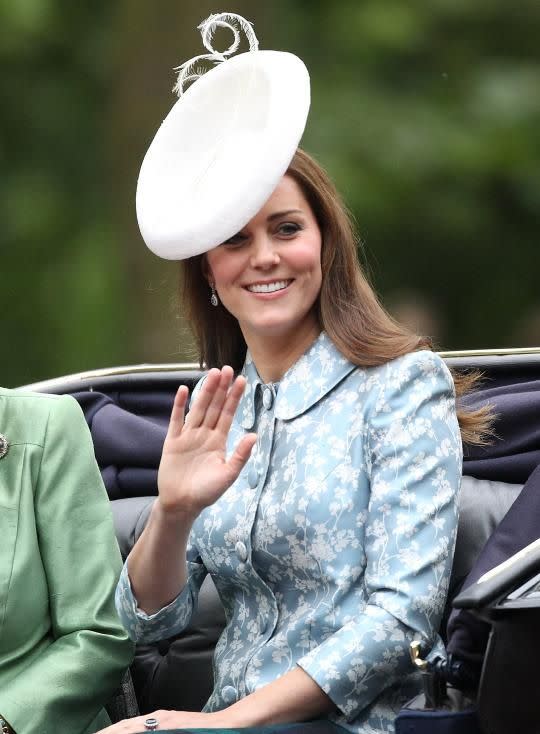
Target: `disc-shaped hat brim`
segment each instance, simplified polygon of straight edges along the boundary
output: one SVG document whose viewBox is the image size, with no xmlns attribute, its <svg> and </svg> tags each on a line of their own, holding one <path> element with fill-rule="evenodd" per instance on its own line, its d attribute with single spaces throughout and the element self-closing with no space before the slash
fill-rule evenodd
<svg viewBox="0 0 540 734">
<path fill-rule="evenodd" d="M 146 245 L 158 256 L 168 259 L 182 259 L 203 253 L 222 243 L 242 229 L 267 201 L 287 168 L 297 148 L 306 124 L 310 101 L 309 75 L 303 62 L 293 54 L 273 51 L 255 51 L 241 54 L 221 63 L 193 83 L 174 106 L 160 127 L 144 158 L 138 181 L 136 201 L 138 223 Z"/>
</svg>

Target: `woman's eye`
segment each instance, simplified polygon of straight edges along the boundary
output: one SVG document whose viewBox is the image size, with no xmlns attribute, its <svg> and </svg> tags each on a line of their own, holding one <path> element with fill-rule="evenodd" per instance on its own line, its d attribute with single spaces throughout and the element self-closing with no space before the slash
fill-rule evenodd
<svg viewBox="0 0 540 734">
<path fill-rule="evenodd" d="M 299 224 L 292 222 L 285 222 L 280 224 L 278 228 L 278 234 L 286 236 L 292 236 L 298 232 L 302 228 Z"/>
<path fill-rule="evenodd" d="M 237 233 L 227 240 L 222 243 L 223 246 L 230 247 L 238 247 L 245 243 L 246 239 L 246 236 L 240 233 Z"/>
</svg>

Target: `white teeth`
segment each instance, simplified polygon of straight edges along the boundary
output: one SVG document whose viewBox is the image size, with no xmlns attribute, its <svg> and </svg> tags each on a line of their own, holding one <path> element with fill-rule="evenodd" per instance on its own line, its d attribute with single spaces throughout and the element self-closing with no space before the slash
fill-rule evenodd
<svg viewBox="0 0 540 734">
<path fill-rule="evenodd" d="M 247 286 L 247 290 L 254 293 L 269 293 L 281 290 L 285 288 L 290 284 L 290 280 L 276 281 L 271 283 L 261 284 L 256 284 Z"/>
</svg>

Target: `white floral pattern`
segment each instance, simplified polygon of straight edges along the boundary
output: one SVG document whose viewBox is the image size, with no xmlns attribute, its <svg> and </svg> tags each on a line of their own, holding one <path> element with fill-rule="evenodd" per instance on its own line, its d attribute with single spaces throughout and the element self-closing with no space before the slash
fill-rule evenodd
<svg viewBox="0 0 540 734">
<path fill-rule="evenodd" d="M 248 354 L 244 370 L 248 383 L 229 436 L 229 452 L 246 431 L 255 430 L 259 436 L 252 457 L 233 486 L 195 521 L 188 550 L 189 582 L 175 601 L 149 618 L 136 607 L 125 568 L 118 589 L 118 610 L 133 639 L 151 641 L 177 633 L 187 624 L 205 573 L 211 573 L 225 608 L 227 623 L 215 651 L 215 688 L 204 710 L 219 710 L 300 665 L 334 701 L 339 712 L 329 718 L 353 732 L 394 732 L 393 720 L 403 701 L 417 692 L 418 680 L 408 657 L 409 642 L 417 637 L 439 648 L 438 630 L 446 594 L 455 539 L 462 454 L 452 378 L 442 360 L 431 351 L 414 352 L 377 368 L 362 369 L 347 361 L 323 332 L 277 386 L 263 385 Z"/>
</svg>

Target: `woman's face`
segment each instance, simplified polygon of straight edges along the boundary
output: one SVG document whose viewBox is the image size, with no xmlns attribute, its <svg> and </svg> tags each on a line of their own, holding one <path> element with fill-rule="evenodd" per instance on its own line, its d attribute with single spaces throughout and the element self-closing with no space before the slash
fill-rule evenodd
<svg viewBox="0 0 540 734">
<path fill-rule="evenodd" d="M 248 346 L 252 340 L 264 337 L 285 337 L 308 342 L 320 332 L 314 307 L 321 287 L 321 234 L 315 217 L 300 187 L 291 177 L 285 175 L 261 210 L 241 231 L 226 242 L 208 252 L 206 258 L 208 281 L 213 284 L 223 305 L 237 318 Z"/>
</svg>

